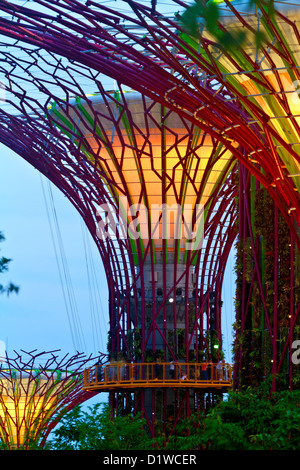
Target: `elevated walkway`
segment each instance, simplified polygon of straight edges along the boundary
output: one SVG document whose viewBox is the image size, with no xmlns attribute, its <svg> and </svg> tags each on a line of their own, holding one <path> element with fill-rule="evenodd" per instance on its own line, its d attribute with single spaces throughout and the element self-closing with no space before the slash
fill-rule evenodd
<svg viewBox="0 0 300 470">
<path fill-rule="evenodd" d="M 161 362 L 153 363 L 136 363 L 112 362 L 105 365 L 96 365 L 84 370 L 84 390 L 95 391 L 107 391 L 115 389 L 146 388 L 164 388 L 168 387 L 173 388 L 182 388 L 213 389 L 226 390 L 232 387 L 232 368 L 230 364 L 196 363 L 174 363 L 170 362 L 166 363 Z"/>
</svg>

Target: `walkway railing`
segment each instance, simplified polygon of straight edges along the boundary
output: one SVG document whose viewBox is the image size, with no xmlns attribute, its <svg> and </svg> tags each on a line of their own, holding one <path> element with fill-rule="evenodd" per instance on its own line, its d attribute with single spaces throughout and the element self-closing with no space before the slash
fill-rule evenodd
<svg viewBox="0 0 300 470">
<path fill-rule="evenodd" d="M 110 364 L 104 365 L 96 365 L 89 368 L 84 371 L 84 389 L 87 390 L 122 388 L 153 387 L 167 387 L 222 388 L 230 388 L 232 381 L 232 368 L 230 364 L 224 363 L 217 364 L 209 363 L 174 363 L 170 362 L 166 363 L 159 362 L 155 363 L 129 363 L 111 362 Z"/>
</svg>

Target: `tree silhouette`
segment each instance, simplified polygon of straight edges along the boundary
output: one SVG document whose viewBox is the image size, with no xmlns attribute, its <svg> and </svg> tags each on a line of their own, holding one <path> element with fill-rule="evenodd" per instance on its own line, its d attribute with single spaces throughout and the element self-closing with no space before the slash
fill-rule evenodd
<svg viewBox="0 0 300 470">
<path fill-rule="evenodd" d="M 7 293 L 5 294 L 9 295 L 14 292 L 14 293 L 18 293 L 19 289 L 19 287 L 10 282 L 6 285 L 4 285 L 0 284 L 0 294 Z M 12 260 L 3 256 L 1 257 L 0 258 L 0 274 L 2 274 L 8 271 L 8 266 L 11 261 Z M 0 243 L 4 241 L 6 239 L 5 238 L 2 232 L 0 232 Z"/>
</svg>

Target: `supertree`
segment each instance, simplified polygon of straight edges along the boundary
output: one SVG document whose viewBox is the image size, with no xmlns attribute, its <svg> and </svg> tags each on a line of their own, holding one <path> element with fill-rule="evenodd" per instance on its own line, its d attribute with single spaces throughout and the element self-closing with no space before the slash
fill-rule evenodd
<svg viewBox="0 0 300 470">
<path fill-rule="evenodd" d="M 70 357 L 59 358 L 58 351 L 45 352 L 39 353 L 35 351 L 28 352 L 20 351 L 19 353 L 15 352 L 15 357 L 10 358 L 6 357 L 1 365 L 0 372 L 0 438 L 1 448 L 8 450 L 21 449 L 25 450 L 44 448 L 49 435 L 65 414 L 76 406 L 91 398 L 94 394 L 83 391 L 83 369 L 89 362 L 91 358 L 87 358 L 80 354 Z"/>
<path fill-rule="evenodd" d="M 126 242 L 117 237 L 117 252 L 110 239 L 98 240 L 95 231 L 95 216 L 98 205 L 110 203 L 116 208 L 116 197 L 129 190 L 128 181 L 116 170 L 126 163 L 125 150 L 134 154 L 136 177 L 149 169 L 139 165 L 143 153 L 151 157 L 149 130 L 149 106 L 160 105 L 160 122 L 154 118 L 153 123 L 163 137 L 169 132 L 175 140 L 167 149 L 165 140 L 161 139 L 160 152 L 167 157 L 170 148 L 176 149 L 178 161 L 171 176 L 164 168 L 161 198 L 170 190 L 176 203 L 182 204 L 182 194 L 177 192 L 174 177 L 177 169 L 192 182 L 186 171 L 186 161 L 179 150 L 180 133 L 168 127 L 166 119 L 175 113 L 185 129 L 184 136 L 201 135 L 201 146 L 210 145 L 210 157 L 206 172 L 228 152 L 232 163 L 238 159 L 242 168 L 251 173 L 275 202 L 290 232 L 291 248 L 299 247 L 299 196 L 296 176 L 299 163 L 296 141 L 290 139 L 291 131 L 297 136 L 297 122 L 280 75 L 274 65 L 274 54 L 283 63 L 286 71 L 297 74 L 297 61 L 293 61 L 280 32 L 289 28 L 297 38 L 297 28 L 290 20 L 291 11 L 284 15 L 275 12 L 272 22 L 268 21 L 267 6 L 263 3 L 252 13 L 241 16 L 228 1 L 224 4 L 232 16 L 219 21 L 219 30 L 224 34 L 239 22 L 248 33 L 249 46 L 226 50 L 215 36 L 203 26 L 201 35 L 188 35 L 181 16 L 170 18 L 150 7 L 133 2 L 124 2 L 131 7 L 131 14 L 117 11 L 95 2 L 62 1 L 58 2 L 33 1 L 40 11 L 0 1 L 0 8 L 6 14 L 0 22 L 0 31 L 17 42 L 2 41 L 3 74 L 7 77 L 6 102 L 3 107 L 1 140 L 39 169 L 65 193 L 83 216 L 98 246 L 106 267 L 110 289 L 110 314 L 113 337 L 110 352 L 130 351 L 127 333 L 138 325 L 139 316 L 146 318 L 145 287 L 153 292 L 154 284 L 142 287 L 142 307 L 139 315 L 137 275 L 142 280 L 144 271 L 134 267 L 134 257 L 146 262 L 145 245 L 138 243 L 125 250 Z M 101 72 L 140 92 L 144 127 L 136 125 L 123 92 L 117 97 L 104 91 L 101 85 Z M 208 224 L 212 208 L 225 203 L 225 214 L 232 214 L 227 191 L 233 196 L 236 187 L 227 177 L 224 189 L 214 183 L 204 226 L 207 234 L 217 233 L 220 241 L 224 224 L 217 223 L 217 216 Z M 196 287 L 204 293 L 212 292 L 216 277 L 221 279 L 229 248 L 234 238 L 233 215 L 229 215 L 231 231 L 228 240 L 223 238 L 221 264 L 215 267 L 209 284 L 199 282 Z M 166 312 L 161 326 L 155 313 L 149 329 L 144 325 L 142 354 L 146 351 L 152 328 L 156 328 L 163 341 L 164 354 L 172 349 L 166 337 Z M 258 45 L 251 23 L 252 19 L 271 36 Z M 136 200 L 139 204 L 148 193 L 142 178 L 132 180 L 137 189 Z M 239 218 L 240 237 L 246 237 L 246 205 L 238 201 L 243 216 Z M 192 254 L 182 273 L 182 279 L 188 279 L 192 259 L 200 260 L 203 250 Z M 290 293 L 292 327 L 297 321 L 299 306 L 295 304 L 295 296 Z M 89 98 L 88 93 L 96 94 L 108 106 L 105 113 L 98 111 L 95 99 Z M 194 324 L 201 324 L 206 298 L 200 300 Z M 277 314 L 269 322 L 267 336 L 278 332 Z M 185 322 L 189 327 L 187 302 L 190 295 L 187 281 L 185 287 Z M 111 140 L 112 133 L 122 144 L 118 156 Z M 272 372 L 277 372 L 281 362 L 273 352 Z M 162 304 L 166 305 L 170 294 L 164 281 Z M 206 183 L 211 181 L 205 179 L 196 192 L 203 197 Z M 248 314 L 243 310 L 238 313 L 244 327 Z M 238 177 L 242 195 L 246 189 L 241 173 Z M 260 87 L 257 93 L 249 94 L 252 82 Z M 119 285 L 125 286 L 125 300 L 120 298 Z M 198 272 L 206 267 L 208 258 L 204 256 L 203 264 L 198 264 Z M 146 253 L 155 253 L 152 243 L 147 243 Z M 151 254 L 150 261 L 153 282 L 156 275 Z M 195 142 L 184 155 L 188 157 L 190 150 L 196 154 Z M 189 359 L 190 349 L 186 340 L 185 355 Z M 182 10 L 187 6 L 182 2 L 173 1 Z M 102 124 L 110 120 L 110 134 Z M 133 257 L 130 265 L 126 256 L 129 252 Z M 167 245 L 163 242 L 162 253 L 167 252 Z M 223 166 L 222 178 L 229 175 Z M 134 302 L 135 322 L 131 315 Z M 130 269 L 123 269 L 125 259 Z M 272 340 L 272 348 L 276 346 L 277 338 Z M 134 301 L 130 301 L 130 292 L 134 293 Z M 200 328 L 200 345 L 204 338 Z M 152 163 L 152 174 L 158 171 Z M 294 261 L 292 248 L 290 268 Z M 151 101 L 146 107 L 145 96 Z M 150 308 L 154 311 L 154 296 Z M 179 243 L 174 251 L 179 254 Z M 217 314 L 218 327 L 221 317 Z M 247 268 L 244 261 L 242 272 Z"/>
<path fill-rule="evenodd" d="M 82 215 L 99 249 L 106 271 L 110 298 L 109 305 L 110 324 L 109 359 L 114 360 L 122 356 L 124 362 L 137 364 L 160 359 L 166 365 L 173 360 L 185 365 L 185 373 L 195 372 L 195 364 L 206 360 L 215 363 L 222 357 L 221 291 L 226 261 L 236 234 L 235 219 L 236 174 L 234 156 L 217 139 L 202 131 L 184 118 L 144 95 L 119 88 L 116 92 L 104 90 L 93 70 L 81 64 L 77 65 L 52 54 L 45 56 L 43 51 L 12 44 L 4 55 L 3 69 L 8 72 L 9 81 L 2 110 L 1 140 L 25 158 L 62 190 Z M 194 381 L 186 383 L 148 384 L 138 389 L 134 397 L 125 382 L 110 390 L 110 403 L 114 409 L 142 411 L 149 422 L 151 432 L 155 434 L 155 421 L 162 421 L 165 428 L 170 419 L 173 427 L 180 416 L 189 414 L 204 403 L 203 385 Z M 105 216 L 110 205 L 118 215 L 120 200 L 126 215 L 125 222 L 118 219 L 115 237 L 107 236 Z M 127 225 L 134 226 L 136 213 L 130 214 L 126 205 L 144 214 L 144 220 L 139 219 L 138 237 L 127 236 Z M 174 222 L 165 221 L 164 207 L 174 213 Z M 212 394 L 224 384 L 210 385 L 207 389 Z M 157 217 L 151 212 L 155 203 L 159 210 Z M 13 52 L 22 53 L 17 65 Z M 163 236 L 164 227 L 171 230 Z"/>
<path fill-rule="evenodd" d="M 268 192 L 245 168 L 241 167 L 239 172 L 238 225 L 238 234 L 236 246 L 236 273 L 237 279 L 235 303 L 236 303 L 235 368 L 234 387 L 239 388 L 251 385 L 256 387 L 266 378 L 272 376 L 272 390 L 299 388 L 299 372 L 297 364 L 293 363 L 292 357 L 295 347 L 294 342 L 299 336 L 299 272 L 300 266 L 299 253 L 293 236 L 281 213 Z"/>
</svg>

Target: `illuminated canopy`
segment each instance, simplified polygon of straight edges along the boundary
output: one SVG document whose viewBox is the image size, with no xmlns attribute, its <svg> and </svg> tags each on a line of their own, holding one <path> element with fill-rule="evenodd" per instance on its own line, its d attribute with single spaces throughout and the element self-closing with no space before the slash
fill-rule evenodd
<svg viewBox="0 0 300 470">
<path fill-rule="evenodd" d="M 173 251 L 177 245 L 180 250 L 199 248 L 203 234 L 204 214 L 208 214 L 210 206 L 235 164 L 232 154 L 217 141 L 179 115 L 135 92 L 122 91 L 105 93 L 90 97 L 86 100 L 77 99 L 71 106 L 54 105 L 50 111 L 56 124 L 66 133 L 70 130 L 78 135 L 77 145 L 83 150 L 92 164 L 97 166 L 99 176 L 103 179 L 115 205 L 111 207 L 111 212 L 120 210 L 124 220 L 130 225 L 119 226 L 120 237 L 141 238 L 144 250 L 151 241 L 156 251 L 161 251 L 164 239 L 169 251 Z M 138 211 L 138 225 L 134 221 Z M 101 215 L 105 217 L 105 204 Z M 199 242 L 191 242 L 195 237 Z M 104 232 L 98 236 L 106 236 Z"/>
</svg>

